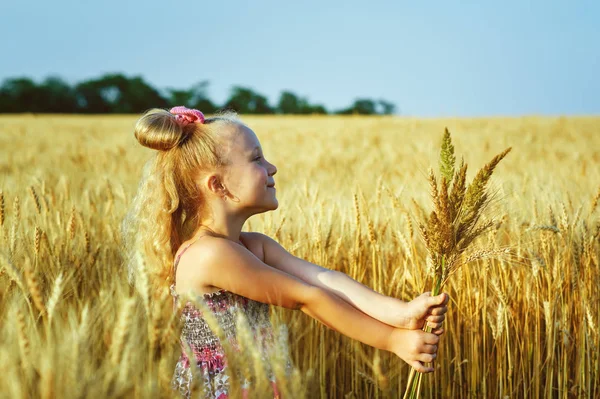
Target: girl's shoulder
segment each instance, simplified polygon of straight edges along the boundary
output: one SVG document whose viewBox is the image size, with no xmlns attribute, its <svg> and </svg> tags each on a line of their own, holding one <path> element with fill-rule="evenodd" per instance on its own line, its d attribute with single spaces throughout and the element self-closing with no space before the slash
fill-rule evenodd
<svg viewBox="0 0 600 399">
<path fill-rule="evenodd" d="M 200 267 L 198 258 L 193 255 L 196 249 L 202 251 L 201 246 L 209 244 L 211 240 L 218 240 L 223 239 L 209 235 L 202 236 L 190 243 L 184 243 L 177 252 L 175 268 L 175 284 L 179 289 L 184 291 L 189 288 L 193 287 L 201 289 L 202 293 L 208 293 L 215 292 L 216 287 L 202 283 L 206 276 L 203 274 L 212 272 Z M 264 262 L 264 253 L 261 239 L 262 235 L 260 233 L 248 232 L 240 232 L 240 240 L 248 250 L 256 256 L 260 260 Z"/>
<path fill-rule="evenodd" d="M 192 242 L 184 243 L 179 249 L 175 257 L 176 275 L 179 270 L 187 269 L 189 268 L 198 270 L 197 265 L 198 260 L 193 257 L 195 256 L 189 254 L 194 252 L 194 248 L 200 248 L 211 240 L 220 240 L 220 238 L 209 235 L 199 237 Z M 263 247 L 262 234 L 253 232 L 240 232 L 240 240 L 243 244 L 245 248 L 255 255 L 258 259 L 264 262 L 264 252 Z M 184 274 L 188 274 L 185 271 Z"/>
<path fill-rule="evenodd" d="M 263 235 L 259 233 L 253 232 L 240 232 L 240 239 L 244 244 L 248 250 L 254 254 L 257 258 L 264 262 L 264 256 L 263 243 L 262 239 Z"/>
</svg>

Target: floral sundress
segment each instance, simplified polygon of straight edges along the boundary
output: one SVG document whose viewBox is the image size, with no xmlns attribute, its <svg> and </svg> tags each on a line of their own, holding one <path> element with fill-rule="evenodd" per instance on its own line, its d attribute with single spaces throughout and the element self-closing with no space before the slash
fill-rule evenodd
<svg viewBox="0 0 600 399">
<path fill-rule="evenodd" d="M 182 351 L 175 368 L 171 383 L 171 387 L 179 392 L 184 398 L 191 398 L 190 388 L 193 376 L 202 375 L 205 398 L 218 399 L 229 399 L 229 384 L 228 377 L 225 373 L 227 366 L 227 360 L 219 339 L 211 329 L 202 315 L 202 311 L 189 302 L 183 307 L 180 319 L 182 323 L 182 329 L 180 339 Z M 254 335 L 255 342 L 260 342 L 264 355 L 268 344 L 273 342 L 273 328 L 269 318 L 270 305 L 253 300 L 222 289 L 212 293 L 207 293 L 202 296 L 203 303 L 208 307 L 229 341 L 236 349 L 236 328 L 235 321 L 238 313 L 243 312 Z M 267 373 L 273 389 L 274 398 L 280 398 L 280 394 L 277 388 L 275 376 L 266 362 Z M 192 363 L 183 349 L 186 342 L 195 357 L 197 372 L 193 374 L 191 369 Z M 247 397 L 250 387 L 250 382 L 244 378 L 242 385 L 243 398 Z M 175 290 L 175 284 L 171 284 L 170 291 L 176 308 L 179 296 Z M 286 376 L 291 375 L 292 366 L 289 355 L 286 360 Z M 190 247 L 191 243 L 177 256 L 175 263 L 175 271 L 181 255 Z"/>
</svg>

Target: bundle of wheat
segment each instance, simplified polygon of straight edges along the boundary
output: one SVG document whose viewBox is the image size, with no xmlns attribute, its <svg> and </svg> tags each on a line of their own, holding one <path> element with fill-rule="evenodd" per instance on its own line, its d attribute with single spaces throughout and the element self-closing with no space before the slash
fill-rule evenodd
<svg viewBox="0 0 600 399">
<path fill-rule="evenodd" d="M 481 223 L 481 216 L 493 197 L 487 189 L 487 184 L 496 166 L 510 151 L 511 146 L 496 156 L 479 171 L 469 186 L 465 186 L 467 166 L 462 158 L 458 172 L 455 171 L 455 160 L 454 149 L 448 129 L 446 128 L 443 137 L 440 154 L 440 168 L 441 180 L 439 190 L 437 180 L 433 170 L 429 169 L 429 179 L 434 209 L 425 221 L 419 224 L 419 230 L 428 252 L 428 261 L 431 265 L 432 296 L 438 295 L 447 280 L 460 266 L 482 258 L 510 253 L 509 248 L 479 249 L 466 256 L 466 251 L 477 237 L 494 225 L 493 218 Z M 420 396 L 422 374 L 412 368 L 410 373 L 404 398 L 414 398 Z M 423 329 L 429 333 L 431 329 L 426 324 Z"/>
</svg>

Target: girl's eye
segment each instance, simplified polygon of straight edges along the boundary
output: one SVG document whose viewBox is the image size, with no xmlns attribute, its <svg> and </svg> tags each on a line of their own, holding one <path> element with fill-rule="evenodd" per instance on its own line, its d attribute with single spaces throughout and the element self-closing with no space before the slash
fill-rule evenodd
<svg viewBox="0 0 600 399">
<path fill-rule="evenodd" d="M 257 160 L 258 160 L 262 158 L 262 156 L 258 156 L 258 157 L 254 159 Z"/>
</svg>

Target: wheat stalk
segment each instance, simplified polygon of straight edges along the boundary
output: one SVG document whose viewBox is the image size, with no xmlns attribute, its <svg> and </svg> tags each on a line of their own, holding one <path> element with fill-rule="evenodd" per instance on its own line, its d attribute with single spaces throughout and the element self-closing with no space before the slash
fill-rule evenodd
<svg viewBox="0 0 600 399">
<path fill-rule="evenodd" d="M 59 300 L 62 292 L 64 279 L 62 271 L 55 280 L 53 286 L 52 292 L 49 298 L 46 306 L 48 314 L 48 323 L 50 326 L 54 313 L 54 311 Z"/>
<path fill-rule="evenodd" d="M 15 198 L 13 202 L 13 208 L 15 217 L 15 221 L 18 222 L 20 219 L 20 201 L 18 196 L 15 196 Z"/>
<path fill-rule="evenodd" d="M 18 335 L 19 347 L 21 351 L 21 364 L 24 371 L 27 372 L 29 363 L 30 353 L 30 342 L 27 336 L 26 325 L 25 320 L 25 316 L 19 308 L 16 312 L 17 323 L 18 327 Z"/>
<path fill-rule="evenodd" d="M 128 298 L 123 301 L 117 322 L 113 331 L 110 349 L 110 360 L 113 366 L 118 366 L 121 358 L 122 351 L 129 328 L 129 317 L 130 317 L 135 305 L 135 298 Z"/>
<path fill-rule="evenodd" d="M 400 201 L 399 200 L 397 196 L 387 187 L 385 187 L 385 191 L 392 202 L 392 206 L 396 209 L 400 209 L 401 207 Z"/>
<path fill-rule="evenodd" d="M 448 277 L 464 264 L 489 256 L 507 253 L 506 249 L 496 250 L 485 249 L 474 252 L 462 262 L 457 261 L 474 240 L 494 224 L 493 220 L 480 222 L 482 212 L 490 202 L 491 198 L 487 191 L 487 184 L 496 166 L 509 152 L 511 147 L 497 155 L 478 172 L 469 186 L 465 185 L 467 166 L 463 160 L 457 173 L 454 169 L 455 158 L 454 150 L 447 127 L 443 134 L 440 156 L 440 168 L 441 180 L 439 186 L 433 169 L 429 168 L 428 179 L 434 208 L 425 222 L 418 225 L 432 264 L 432 284 L 431 295 L 435 296 L 439 294 Z M 422 374 L 411 368 L 404 399 L 420 397 Z M 431 328 L 426 324 L 424 330 L 431 333 Z"/>
<path fill-rule="evenodd" d="M 12 263 L 10 259 L 3 254 L 0 253 L 0 257 L 3 261 L 3 269 L 1 270 L 6 270 L 9 278 L 17 284 L 23 294 L 27 296 L 28 290 L 26 287 L 26 283 L 24 281 L 22 274 L 18 268 Z"/>
<path fill-rule="evenodd" d="M 9 237 L 9 251 L 11 256 L 14 256 L 15 252 L 16 252 L 17 238 L 18 233 L 17 232 L 18 224 L 16 220 L 12 222 L 12 224 Z"/>
<path fill-rule="evenodd" d="M 16 250 L 18 234 L 17 231 L 19 225 L 20 217 L 20 204 L 19 197 L 15 196 L 13 203 L 14 218 L 11 227 L 9 239 L 9 247 L 10 255 L 14 257 Z"/>
<path fill-rule="evenodd" d="M 73 241 L 75 235 L 76 223 L 75 207 L 73 206 L 71 210 L 70 218 L 69 218 L 67 230 L 69 237 L 70 240 Z"/>
<path fill-rule="evenodd" d="M 590 209 L 590 213 L 591 215 L 594 211 L 600 200 L 600 186 L 597 193 L 593 199 L 592 202 Z"/>
<path fill-rule="evenodd" d="M 372 221 L 367 216 L 367 222 L 368 234 L 369 242 L 373 245 L 375 245 L 376 241 L 374 226 Z"/>
<path fill-rule="evenodd" d="M 355 213 L 355 226 L 358 233 L 360 231 L 361 221 L 361 216 L 358 198 L 356 192 L 353 196 L 353 202 Z"/>
<path fill-rule="evenodd" d="M 72 341 L 71 350 L 69 351 L 68 372 L 66 377 L 73 396 L 81 396 L 80 393 L 82 386 L 78 382 L 82 373 L 81 345 L 85 342 L 91 342 L 88 329 L 89 321 L 89 306 L 86 302 L 82 307 L 80 320 L 77 326 L 72 329 Z"/>
<path fill-rule="evenodd" d="M 150 276 L 147 269 L 145 260 L 140 252 L 136 252 L 137 264 L 139 265 L 139 269 L 136 278 L 136 287 L 138 292 L 142 299 L 147 316 L 150 317 L 151 313 L 150 306 L 150 299 L 151 294 L 150 287 Z"/>
<path fill-rule="evenodd" d="M 152 311 L 150 315 L 148 315 L 150 323 L 149 324 L 149 347 L 151 352 L 153 352 L 158 341 L 160 337 L 160 322 L 161 324 L 160 310 L 162 306 L 162 301 L 153 301 L 153 306 Z"/>
<path fill-rule="evenodd" d="M 2 190 L 0 190 L 0 226 L 1 228 L 4 224 L 5 216 L 5 208 L 4 195 Z"/>
<path fill-rule="evenodd" d="M 88 337 L 89 323 L 89 305 L 86 303 L 83 307 L 81 311 L 81 314 L 80 321 L 78 329 L 78 339 L 84 339 Z"/>
<path fill-rule="evenodd" d="M 34 251 L 36 258 L 39 258 L 40 246 L 42 233 L 41 229 L 37 226 L 35 227 L 34 238 Z"/>
<path fill-rule="evenodd" d="M 34 303 L 36 307 L 42 315 L 45 314 L 46 310 L 44 304 L 38 279 L 36 273 L 32 270 L 31 263 L 26 257 L 24 267 L 24 272 L 26 283 Z"/>
<path fill-rule="evenodd" d="M 41 213 L 41 207 L 40 203 L 39 198 L 33 186 L 29 186 L 29 192 L 33 200 L 36 210 L 39 216 Z"/>
<path fill-rule="evenodd" d="M 87 229 L 85 230 L 84 231 L 85 249 L 86 254 L 89 254 L 91 249 L 91 245 L 90 234 L 89 234 Z"/>
<path fill-rule="evenodd" d="M 406 219 L 407 227 L 409 232 L 409 236 L 411 240 L 414 236 L 414 228 L 411 216 L 410 215 L 405 209 L 403 212 L 403 213 Z"/>
</svg>

